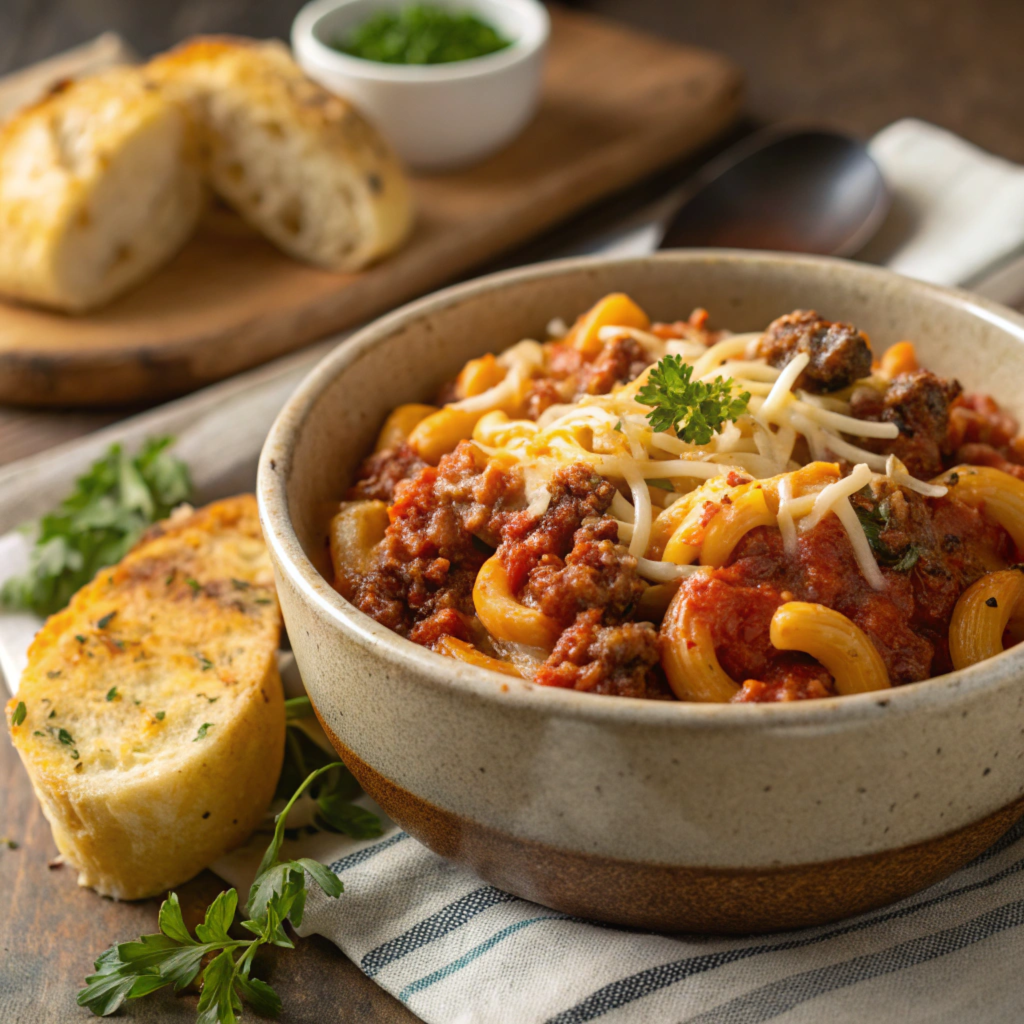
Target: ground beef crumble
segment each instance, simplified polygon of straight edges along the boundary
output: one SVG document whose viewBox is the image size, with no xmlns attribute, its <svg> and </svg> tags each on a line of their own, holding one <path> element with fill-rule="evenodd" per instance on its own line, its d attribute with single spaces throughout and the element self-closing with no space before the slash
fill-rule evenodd
<svg viewBox="0 0 1024 1024">
<path fill-rule="evenodd" d="M 859 443 L 868 449 L 885 455 L 894 454 L 905 464 L 912 475 L 925 479 L 939 474 L 955 451 L 955 445 L 950 435 L 950 409 L 962 390 L 958 381 L 940 378 L 926 370 L 915 370 L 895 376 L 883 392 L 867 387 L 857 389 L 851 399 L 850 413 L 858 419 L 895 423 L 901 433 L 893 440 L 860 439 Z"/>
<path fill-rule="evenodd" d="M 401 481 L 416 475 L 426 464 L 407 443 L 395 448 L 390 448 L 375 452 L 365 459 L 359 468 L 355 482 L 348 490 L 347 500 L 358 500 L 362 499 L 381 500 L 390 505 L 394 498 L 395 487 Z"/>
<path fill-rule="evenodd" d="M 631 622 L 610 626 L 601 626 L 601 609 L 594 608 L 579 614 L 573 625 L 563 632 L 552 654 L 536 674 L 535 681 L 541 684 L 602 694 L 654 699 L 672 699 L 660 668 L 660 645 L 658 633 L 652 624 Z"/>
<path fill-rule="evenodd" d="M 851 325 L 826 321 L 813 311 L 798 310 L 774 320 L 767 328 L 759 342 L 757 354 L 765 358 L 772 367 L 783 368 L 799 353 L 807 353 L 811 361 L 796 382 L 796 386 L 810 392 L 831 392 L 840 390 L 871 373 L 871 351 L 866 337 Z"/>
</svg>

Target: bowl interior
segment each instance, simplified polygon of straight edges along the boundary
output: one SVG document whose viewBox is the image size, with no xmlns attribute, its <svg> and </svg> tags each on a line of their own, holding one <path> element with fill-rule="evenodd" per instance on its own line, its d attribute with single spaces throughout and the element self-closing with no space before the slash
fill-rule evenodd
<svg viewBox="0 0 1024 1024">
<path fill-rule="evenodd" d="M 548 321 L 559 316 L 569 322 L 608 291 L 626 291 L 656 320 L 684 319 L 697 305 L 708 309 L 712 324 L 738 331 L 761 329 L 777 316 L 798 308 L 813 308 L 829 319 L 853 322 L 870 336 L 876 355 L 902 338 L 915 341 L 922 364 L 942 375 L 959 377 L 966 389 L 988 392 L 1016 416 L 1024 413 L 1024 320 L 987 302 L 844 261 L 789 256 L 689 251 L 628 260 L 571 260 L 512 271 L 453 288 L 390 315 L 341 346 L 316 369 L 282 415 L 270 439 L 290 460 L 285 470 L 287 513 L 305 554 L 321 572 L 326 569 L 325 528 L 329 517 L 389 411 L 404 402 L 430 401 L 441 384 L 455 375 L 467 359 L 503 349 L 526 336 L 544 340 Z"/>
</svg>

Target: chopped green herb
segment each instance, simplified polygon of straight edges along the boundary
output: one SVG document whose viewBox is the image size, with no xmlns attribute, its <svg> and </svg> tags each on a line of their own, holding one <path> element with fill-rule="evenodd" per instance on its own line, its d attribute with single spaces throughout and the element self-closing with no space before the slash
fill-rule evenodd
<svg viewBox="0 0 1024 1024">
<path fill-rule="evenodd" d="M 194 737 L 193 742 L 198 741 L 206 737 L 208 730 L 213 727 L 213 723 L 207 723 L 202 724 L 199 728 L 196 737 Z"/>
<path fill-rule="evenodd" d="M 341 52 L 370 61 L 410 65 L 439 64 L 478 58 L 507 48 L 511 43 L 493 27 L 470 12 L 453 10 L 438 5 L 414 4 L 397 9 L 382 10 L 361 23 L 347 38 L 332 44 Z"/>
<path fill-rule="evenodd" d="M 617 432 L 623 433 L 623 426 L 621 418 L 616 423 L 613 429 Z"/>
<path fill-rule="evenodd" d="M 0 844 L 10 850 L 16 850 L 19 848 L 19 844 L 15 841 L 6 837 L 0 837 Z"/>
<path fill-rule="evenodd" d="M 78 749 L 73 749 L 70 753 L 71 759 L 78 760 L 80 756 Z"/>
<path fill-rule="evenodd" d="M 208 658 L 202 655 L 197 655 L 202 671 L 206 671 L 214 667 L 214 663 Z"/>
<path fill-rule="evenodd" d="M 894 551 L 883 541 L 882 535 L 889 527 L 891 512 L 888 498 L 883 498 L 880 502 L 866 506 L 854 501 L 855 511 L 869 544 L 879 564 L 901 573 L 908 572 L 916 565 L 921 556 L 921 550 L 917 545 L 910 543 L 900 550 Z M 870 502 L 874 502 L 869 490 L 866 488 L 857 493 Z"/>
<path fill-rule="evenodd" d="M 70 733 L 65 728 L 60 728 L 58 734 L 59 741 L 64 745 L 73 746 L 74 741 Z"/>
<path fill-rule="evenodd" d="M 251 588 L 251 584 L 249 582 L 233 578 L 231 580 L 234 589 L 242 591 L 247 590 Z"/>
<path fill-rule="evenodd" d="M 165 720 L 166 712 L 162 710 L 155 713 L 155 717 L 157 721 L 161 721 Z"/>
<path fill-rule="evenodd" d="M 46 733 L 41 730 L 34 730 L 33 734 L 34 736 L 45 737 Z"/>
<path fill-rule="evenodd" d="M 15 708 L 12 717 L 12 724 L 15 726 L 20 726 L 25 720 L 27 713 L 27 709 L 24 701 L 19 701 Z"/>
<path fill-rule="evenodd" d="M 77 480 L 73 492 L 53 511 L 34 524 L 35 539 L 26 575 L 6 580 L 0 593 L 0 599 L 6 607 L 33 611 L 40 615 L 49 615 L 65 607 L 73 594 L 105 567 L 118 562 L 150 524 L 169 515 L 173 508 L 189 497 L 191 488 L 187 466 L 166 451 L 173 441 L 169 438 L 148 440 L 134 458 L 124 453 L 120 445 L 114 445 Z"/>
<path fill-rule="evenodd" d="M 86 644 L 86 636 L 79 634 L 75 636 L 75 638 L 79 644 Z"/>
<path fill-rule="evenodd" d="M 117 685 L 115 685 L 109 689 L 106 695 L 106 701 L 110 702 L 114 700 L 118 695 Z"/>
<path fill-rule="evenodd" d="M 108 627 L 115 617 L 117 613 L 115 610 L 102 617 L 97 623 L 97 629 L 104 630 Z"/>
<path fill-rule="evenodd" d="M 176 574 L 176 570 L 172 570 L 170 574 L 166 577 L 165 582 L 165 586 L 169 586 L 173 583 Z"/>
<path fill-rule="evenodd" d="M 297 928 L 302 922 L 307 896 L 307 872 L 329 898 L 338 898 L 344 890 L 340 879 L 324 865 L 307 857 L 294 862 L 279 860 L 288 813 L 303 791 L 334 765 L 328 765 L 308 775 L 277 817 L 273 838 L 261 862 L 244 910 L 249 917 L 241 925 L 256 936 L 247 940 L 233 939 L 229 934 L 239 900 L 235 888 L 219 894 L 206 911 L 204 922 L 196 928 L 194 938 L 185 925 L 177 895 L 172 892 L 161 906 L 158 918 L 159 934 L 143 936 L 139 941 L 116 944 L 100 955 L 76 1001 L 100 1017 L 114 1013 L 126 999 L 139 998 L 170 984 L 178 992 L 193 983 L 202 970 L 202 988 L 197 1009 L 199 1024 L 235 1024 L 244 999 L 257 1014 L 277 1017 L 281 1010 L 281 1001 L 270 985 L 250 976 L 253 959 L 261 944 L 294 947 L 283 926 L 286 920 Z"/>
<path fill-rule="evenodd" d="M 647 479 L 646 483 L 651 486 L 668 491 L 674 491 L 674 486 L 672 481 L 666 478 L 655 478 L 653 479 Z"/>
<path fill-rule="evenodd" d="M 748 391 L 734 397 L 732 378 L 724 379 L 719 376 L 709 383 L 691 380 L 693 367 L 683 362 L 681 356 L 665 356 L 650 373 L 647 384 L 637 393 L 639 403 L 652 407 L 646 415 L 653 429 L 660 432 L 674 430 L 679 438 L 689 443 L 700 445 L 708 444 L 726 421 L 734 421 L 746 411 L 751 396 Z"/>
<path fill-rule="evenodd" d="M 57 714 L 56 709 L 52 709 L 47 717 L 50 719 L 54 718 Z"/>
<path fill-rule="evenodd" d="M 254 603 L 260 605 L 268 605 L 273 603 L 272 598 L 261 598 L 263 597 L 254 599 Z"/>
<path fill-rule="evenodd" d="M 197 580 L 192 577 L 186 577 L 185 582 L 192 590 L 193 594 L 197 594 L 202 588 L 202 586 Z"/>
<path fill-rule="evenodd" d="M 46 672 L 47 678 L 52 679 L 60 677 L 61 673 L 61 670 L 50 670 Z"/>
</svg>

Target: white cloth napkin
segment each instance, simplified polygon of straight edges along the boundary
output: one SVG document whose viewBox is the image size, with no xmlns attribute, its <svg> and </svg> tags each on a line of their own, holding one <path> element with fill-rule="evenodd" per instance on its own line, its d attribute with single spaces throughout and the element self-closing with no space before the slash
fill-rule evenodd
<svg viewBox="0 0 1024 1024">
<path fill-rule="evenodd" d="M 834 925 L 765 937 L 730 939 L 646 934 L 588 923 L 511 896 L 432 854 L 387 819 L 380 839 L 358 842 L 322 833 L 291 844 L 291 852 L 323 860 L 344 880 L 345 892 L 337 902 L 312 893 L 301 932 L 322 934 L 337 944 L 362 970 L 431 1024 L 572 1024 L 600 1019 L 605 1024 L 753 1024 L 768 1020 L 791 1024 L 964 1024 L 1016 1024 L 1024 1018 L 1024 825 L 1015 828 L 975 862 L 933 888 L 892 907 Z M 1005 262 L 1024 240 L 1024 170 L 996 159 L 939 129 L 916 121 L 900 121 L 877 136 L 871 149 L 893 187 L 897 211 L 911 211 L 916 232 L 908 240 L 890 232 L 889 264 L 905 273 L 943 283 L 964 283 Z M 214 868 L 245 892 L 266 837 L 258 837 Z M 0 655 L 7 668 L 19 664 L 36 623 L 0 619 Z M 650 251 L 656 231 L 635 225 L 599 251 Z M 12 535 L 0 541 L 0 577 L 14 572 L 25 541 Z M 290 687 L 302 685 L 286 670 Z"/>
</svg>

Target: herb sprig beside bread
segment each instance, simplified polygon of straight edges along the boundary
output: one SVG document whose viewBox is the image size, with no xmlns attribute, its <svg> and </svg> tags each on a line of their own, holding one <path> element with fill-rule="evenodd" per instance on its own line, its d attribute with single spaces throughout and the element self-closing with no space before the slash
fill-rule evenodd
<svg viewBox="0 0 1024 1024">
<path fill-rule="evenodd" d="M 262 944 L 295 948 L 283 924 L 301 925 L 307 894 L 305 874 L 309 873 L 328 897 L 339 898 L 344 888 L 339 878 L 325 866 L 311 859 L 279 860 L 288 813 L 305 789 L 341 763 L 327 765 L 308 775 L 276 819 L 272 841 L 264 855 L 249 894 L 242 926 L 256 936 L 251 939 L 235 939 L 230 933 L 239 899 L 234 887 L 216 896 L 194 938 L 185 926 L 177 895 L 172 891 L 159 909 L 159 934 L 142 936 L 138 941 L 117 944 L 101 954 L 76 1001 L 100 1016 L 112 1015 L 126 999 L 140 998 L 168 985 L 180 992 L 202 974 L 202 989 L 198 1005 L 198 1024 L 234 1024 L 244 1001 L 263 1016 L 278 1016 L 282 1003 L 271 985 L 250 976 L 253 957 Z"/>
</svg>

